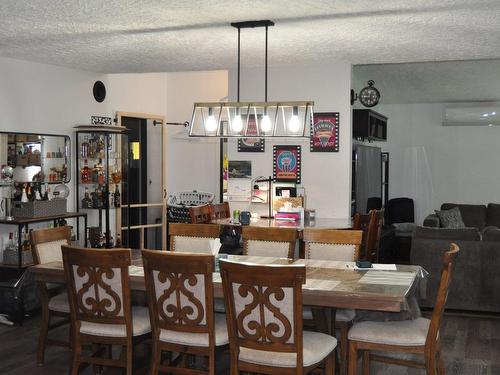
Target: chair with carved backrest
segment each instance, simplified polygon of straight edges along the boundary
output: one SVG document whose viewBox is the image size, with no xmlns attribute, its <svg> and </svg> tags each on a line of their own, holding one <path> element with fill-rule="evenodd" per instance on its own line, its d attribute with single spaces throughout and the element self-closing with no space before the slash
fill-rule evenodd
<svg viewBox="0 0 500 375">
<path fill-rule="evenodd" d="M 443 254 L 443 267 L 435 306 L 431 319 L 419 318 L 413 320 L 378 322 L 372 322 L 368 321 L 357 323 L 352 327 L 349 333 L 349 375 L 357 374 L 357 357 L 358 351 L 363 351 L 363 373 L 368 375 L 370 368 L 370 361 L 376 361 L 405 366 L 421 368 L 425 369 L 427 374 L 445 375 L 444 361 L 441 350 L 440 328 L 452 275 L 455 259 L 459 251 L 459 247 L 452 243 L 449 250 Z M 424 363 L 396 358 L 392 358 L 379 355 L 380 352 L 393 352 L 419 354 L 424 356 Z M 378 353 L 372 355 L 371 350 Z"/>
<path fill-rule="evenodd" d="M 221 260 L 220 265 L 227 316 L 227 323 L 229 335 L 231 364 L 231 374 L 238 374 L 242 371 L 267 374 L 306 374 L 324 363 L 326 374 L 333 375 L 335 368 L 335 351 L 337 340 L 332 336 L 316 332 L 303 331 L 302 320 L 302 286 L 305 282 L 305 266 L 262 266 L 243 264 Z"/>
<path fill-rule="evenodd" d="M 338 230 L 316 229 L 304 228 L 303 238 L 305 245 L 305 253 L 306 259 L 340 261 L 352 262 L 358 260 L 363 233 L 361 230 Z M 353 320 L 355 316 L 355 311 L 351 309 L 337 309 L 335 312 L 335 328 L 340 330 L 340 340 L 339 345 L 341 362 L 340 367 L 342 375 L 347 372 L 348 341 L 348 332 Z M 313 313 L 322 314 L 323 316 L 320 320 L 324 319 L 324 312 L 319 309 L 314 310 L 304 309 L 304 319 L 308 322 L 313 320 Z M 316 317 L 315 326 L 317 326 L 318 320 Z"/>
<path fill-rule="evenodd" d="M 192 224 L 207 224 L 211 223 L 212 219 L 212 213 L 211 206 L 209 205 L 203 205 L 201 206 L 189 207 L 189 212 Z"/>
<path fill-rule="evenodd" d="M 227 202 L 222 202 L 224 203 L 210 205 L 212 219 L 221 219 L 230 218 L 231 216 L 229 203 Z"/>
<path fill-rule="evenodd" d="M 297 230 L 294 228 L 269 228 L 261 227 L 243 226 L 242 230 L 243 246 L 243 254 L 251 256 L 259 256 L 282 257 L 293 258 L 296 244 L 298 237 Z"/>
<path fill-rule="evenodd" d="M 87 363 L 95 365 L 125 368 L 127 374 L 132 374 L 133 346 L 149 337 L 151 330 L 148 309 L 144 307 L 131 307 L 129 280 L 129 266 L 131 262 L 131 252 L 127 249 L 99 250 L 62 246 L 65 275 L 68 289 L 72 326 L 74 331 L 72 368 L 71 373 L 78 374 L 78 370 L 81 363 Z M 112 348 L 108 349 L 108 358 L 102 358 L 103 350 L 102 345 L 118 345 L 125 349 L 119 359 L 112 359 Z M 87 344 L 92 344 L 92 353 L 88 355 L 83 354 L 82 347 Z"/>
<path fill-rule="evenodd" d="M 48 338 L 48 332 L 53 329 L 69 322 L 69 306 L 67 294 L 57 285 L 51 285 L 44 282 L 37 282 L 39 288 L 42 314 L 40 334 L 38 343 L 37 358 L 37 363 L 41 366 L 44 362 L 45 349 L 47 345 L 70 346 L 70 342 L 65 342 Z M 62 262 L 62 258 L 61 245 L 69 245 L 71 237 L 71 229 L 67 226 L 53 228 L 33 230 L 30 235 L 34 264 L 43 264 L 53 262 Z M 61 317 L 66 319 L 51 325 L 51 321 L 52 317 Z"/>
<path fill-rule="evenodd" d="M 383 225 L 384 210 L 372 210 L 367 214 L 355 213 L 353 220 L 353 230 L 363 230 L 363 236 L 360 254 L 360 258 L 375 262 L 378 260 L 378 251 L 381 233 Z"/>
<path fill-rule="evenodd" d="M 143 250 L 142 252 L 145 278 L 153 333 L 153 352 L 151 368 L 151 373 L 155 375 L 160 371 L 168 373 L 193 374 L 215 374 L 216 348 L 222 348 L 228 344 L 228 338 L 225 314 L 214 314 L 213 278 L 214 262 L 214 256 L 205 254 L 195 254 L 164 252 Z M 162 352 L 171 352 L 182 353 L 186 360 L 188 354 L 201 355 L 208 358 L 208 372 L 185 368 L 188 360 L 184 361 L 184 367 L 179 367 L 179 358 L 166 364 L 161 362 Z"/>
<path fill-rule="evenodd" d="M 210 241 L 219 238 L 220 234 L 220 226 L 216 224 L 196 224 L 176 223 L 172 223 L 169 225 L 170 245 L 170 251 L 183 252 L 210 253 Z"/>
</svg>

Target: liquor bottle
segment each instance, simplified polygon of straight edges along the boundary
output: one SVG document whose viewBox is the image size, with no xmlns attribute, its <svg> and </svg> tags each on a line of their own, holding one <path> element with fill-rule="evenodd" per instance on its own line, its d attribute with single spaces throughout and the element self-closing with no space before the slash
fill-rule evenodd
<svg viewBox="0 0 500 375">
<path fill-rule="evenodd" d="M 90 196 L 88 188 L 86 186 L 85 190 L 84 197 L 82 200 L 82 208 L 86 209 L 91 208 L 92 208 L 92 201 L 90 198 Z"/>
<path fill-rule="evenodd" d="M 114 195 L 114 207 L 118 208 L 119 207 L 121 206 L 121 197 L 119 189 L 119 185 L 116 185 Z"/>
<path fill-rule="evenodd" d="M 81 181 L 82 183 L 86 183 L 90 182 L 89 179 L 90 175 L 89 177 L 90 170 L 89 172 L 88 162 L 87 159 L 85 159 L 83 168 L 81 170 Z"/>
<path fill-rule="evenodd" d="M 102 165 L 102 161 L 100 158 L 97 167 L 97 181 L 100 185 L 104 185 L 105 181 L 105 176 L 104 169 Z"/>
<path fill-rule="evenodd" d="M 116 183 L 120 183 L 121 181 L 121 172 L 117 163 L 115 163 L 112 174 L 111 174 L 113 182 Z"/>
<path fill-rule="evenodd" d="M 24 240 L 22 244 L 22 251 L 25 252 L 23 251 L 31 252 L 31 243 L 29 239 L 29 235 L 27 231 L 25 232 L 24 233 Z M 24 253 L 23 254 L 24 256 Z"/>
<path fill-rule="evenodd" d="M 23 186 L 22 190 L 21 201 L 21 202 L 25 203 L 29 201 L 28 198 L 27 192 L 26 191 L 26 187 Z"/>
<path fill-rule="evenodd" d="M 82 144 L 81 149 L 81 157 L 85 159 L 89 157 L 89 145 L 88 136 L 85 136 L 84 141 Z"/>
</svg>

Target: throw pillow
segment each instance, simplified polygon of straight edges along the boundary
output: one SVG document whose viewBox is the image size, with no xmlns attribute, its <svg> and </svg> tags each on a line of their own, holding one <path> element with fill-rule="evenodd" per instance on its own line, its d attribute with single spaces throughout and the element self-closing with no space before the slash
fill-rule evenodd
<svg viewBox="0 0 500 375">
<path fill-rule="evenodd" d="M 440 220 L 441 226 L 444 228 L 458 229 L 466 227 L 463 221 L 459 208 L 455 206 L 455 208 L 449 210 L 435 211 Z"/>
</svg>

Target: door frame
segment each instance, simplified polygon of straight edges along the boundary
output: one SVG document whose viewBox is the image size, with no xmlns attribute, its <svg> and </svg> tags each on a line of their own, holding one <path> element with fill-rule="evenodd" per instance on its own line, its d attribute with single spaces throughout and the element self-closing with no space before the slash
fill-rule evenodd
<svg viewBox="0 0 500 375">
<path fill-rule="evenodd" d="M 158 227 L 162 227 L 162 249 L 167 250 L 167 211 L 166 207 L 167 195 L 166 191 L 167 181 L 167 151 L 166 147 L 167 143 L 166 122 L 166 117 L 162 115 L 135 112 L 117 111 L 116 114 L 116 122 L 118 126 L 122 126 L 122 117 L 128 117 L 156 121 L 161 123 L 162 131 L 162 152 L 161 156 L 162 172 L 162 199 L 161 203 L 150 203 L 129 205 L 129 209 L 145 207 L 162 207 L 162 217 L 161 224 L 143 224 L 131 227 L 130 230 L 140 230 L 141 236 L 141 249 L 144 249 L 144 230 L 148 228 Z M 122 214 L 121 209 L 116 211 L 116 229 L 121 235 L 123 230 L 128 230 L 130 227 L 122 227 Z M 119 146 L 121 150 L 121 139 Z"/>
</svg>

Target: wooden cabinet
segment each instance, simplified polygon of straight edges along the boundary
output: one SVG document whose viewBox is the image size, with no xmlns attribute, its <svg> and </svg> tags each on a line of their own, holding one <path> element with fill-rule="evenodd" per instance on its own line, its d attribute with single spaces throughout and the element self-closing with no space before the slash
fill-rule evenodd
<svg viewBox="0 0 500 375">
<path fill-rule="evenodd" d="M 387 141 L 387 117 L 370 109 L 355 109 L 353 112 L 353 138 L 360 140 L 377 141 Z"/>
</svg>

